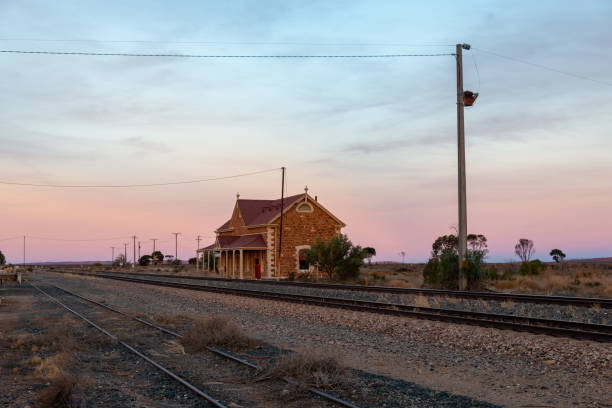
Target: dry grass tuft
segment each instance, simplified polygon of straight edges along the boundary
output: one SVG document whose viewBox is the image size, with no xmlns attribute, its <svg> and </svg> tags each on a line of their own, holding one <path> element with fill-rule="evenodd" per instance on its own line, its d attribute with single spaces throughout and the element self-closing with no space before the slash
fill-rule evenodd
<svg viewBox="0 0 612 408">
<path fill-rule="evenodd" d="M 73 365 L 74 361 L 72 356 L 65 352 L 62 352 L 47 358 L 42 359 L 36 356 L 31 359 L 31 363 L 36 365 L 34 372 L 36 375 L 43 379 L 50 380 L 63 376 L 63 370 Z"/>
<path fill-rule="evenodd" d="M 309 350 L 283 355 L 278 358 L 274 365 L 262 373 L 257 379 L 259 381 L 288 377 L 299 380 L 304 385 L 318 387 L 331 387 L 345 383 L 347 370 L 342 364 L 341 360 L 336 352 L 328 351 L 313 351 Z"/>
<path fill-rule="evenodd" d="M 76 384 L 76 380 L 72 377 L 64 374 L 60 374 L 51 383 L 51 384 L 39 393 L 36 406 L 34 407 L 41 408 L 70 408 L 77 407 L 73 399 L 73 390 Z"/>
<path fill-rule="evenodd" d="M 387 286 L 391 287 L 408 288 L 413 288 L 414 286 L 409 282 L 402 280 L 395 279 L 388 282 Z"/>
<path fill-rule="evenodd" d="M 194 322 L 190 330 L 187 332 L 182 340 L 182 344 L 193 351 L 201 351 L 207 346 L 212 346 L 221 347 L 234 350 L 251 348 L 259 342 L 243 332 L 239 327 L 232 323 L 228 317 L 213 317 Z"/>
<path fill-rule="evenodd" d="M 506 281 L 499 281 L 495 284 L 495 288 L 500 291 L 512 289 L 516 288 L 518 285 L 518 281 L 514 280 L 510 280 Z"/>
<path fill-rule="evenodd" d="M 429 300 L 424 295 L 420 294 L 415 298 L 415 306 L 420 307 L 429 308 L 430 306 Z"/>
</svg>

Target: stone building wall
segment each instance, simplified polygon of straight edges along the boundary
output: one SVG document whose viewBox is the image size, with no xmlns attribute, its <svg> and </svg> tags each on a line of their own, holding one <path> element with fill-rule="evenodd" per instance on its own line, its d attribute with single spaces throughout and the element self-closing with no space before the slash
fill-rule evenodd
<svg viewBox="0 0 612 408">
<path fill-rule="evenodd" d="M 337 221 L 315 204 L 311 204 L 313 208 L 313 212 L 298 212 L 297 209 L 299 202 L 284 215 L 283 222 L 282 252 L 280 259 L 280 268 L 282 277 L 286 277 L 291 271 L 296 272 L 298 267 L 297 247 L 316 243 L 317 238 L 328 240 L 340 233 L 340 226 Z M 274 242 L 278 244 L 279 234 L 279 227 L 280 221 L 279 219 L 274 222 L 275 226 Z M 278 248 L 275 248 L 275 252 L 278 253 Z"/>
</svg>

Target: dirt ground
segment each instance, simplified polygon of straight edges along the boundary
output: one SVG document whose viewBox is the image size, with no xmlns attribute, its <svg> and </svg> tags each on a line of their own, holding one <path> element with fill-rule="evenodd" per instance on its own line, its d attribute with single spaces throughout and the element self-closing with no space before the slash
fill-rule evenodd
<svg viewBox="0 0 612 408">
<path fill-rule="evenodd" d="M 4 285 L 0 292 L 0 352 L 2 356 L 0 382 L 0 406 L 11 407 L 179 407 L 210 406 L 192 393 L 84 322 L 38 292 L 33 287 L 15 285 Z M 253 382 L 253 372 L 210 353 L 188 352 L 179 342 L 171 340 L 157 331 L 77 300 L 49 287 L 42 287 L 47 291 L 114 334 L 215 397 L 233 407 L 254 406 L 280 407 L 331 406 L 326 402 L 304 392 L 287 389 L 281 381 Z"/>
<path fill-rule="evenodd" d="M 612 262 L 585 262 L 571 261 L 563 264 L 545 263 L 546 267 L 545 271 L 536 276 L 523 276 L 519 274 L 520 263 L 491 263 L 486 266 L 496 268 L 499 279 L 482 281 L 481 289 L 514 293 L 524 293 L 586 297 L 597 297 L 608 298 L 612 297 Z M 361 269 L 359 278 L 348 283 L 364 284 L 382 286 L 414 288 L 427 287 L 423 283 L 422 273 L 425 264 L 419 263 L 382 263 L 380 264 L 365 264 Z M 209 274 L 195 269 L 195 265 L 183 265 L 179 266 L 163 265 L 144 267 L 137 267 L 135 272 L 182 275 L 189 276 L 221 276 L 213 272 Z M 133 272 L 132 268 L 115 268 L 108 266 L 85 266 L 81 269 L 94 272 L 99 271 Z M 319 276 L 319 281 L 325 281 L 325 276 Z"/>
</svg>

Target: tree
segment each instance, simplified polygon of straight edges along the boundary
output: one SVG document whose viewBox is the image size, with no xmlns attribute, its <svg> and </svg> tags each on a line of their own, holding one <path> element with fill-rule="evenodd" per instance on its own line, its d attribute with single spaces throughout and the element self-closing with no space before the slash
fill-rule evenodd
<svg viewBox="0 0 612 408">
<path fill-rule="evenodd" d="M 400 251 L 399 254 L 400 255 L 402 256 L 402 264 L 406 263 L 405 262 L 405 258 L 406 252 L 404 251 Z"/>
<path fill-rule="evenodd" d="M 191 265 L 196 265 L 197 263 L 197 258 L 195 257 L 188 259 L 188 263 Z"/>
<path fill-rule="evenodd" d="M 515 246 L 515 254 L 520 258 L 522 262 L 528 262 L 535 251 L 533 241 L 525 238 L 521 238 Z"/>
<path fill-rule="evenodd" d="M 551 249 L 550 255 L 556 263 L 563 262 L 563 261 L 566 256 L 560 249 L 553 249 L 552 251 Z"/>
<path fill-rule="evenodd" d="M 484 235 L 480 234 L 469 234 L 467 237 L 467 243 L 470 248 L 474 251 L 479 251 L 485 254 L 488 253 L 487 239 Z"/>
<path fill-rule="evenodd" d="M 5 256 L 2 252 L 1 250 L 0 252 L 0 265 L 4 265 L 6 264 L 6 260 Z"/>
<path fill-rule="evenodd" d="M 458 243 L 458 239 L 456 235 L 452 234 L 439 236 L 432 245 L 431 257 L 423 270 L 424 283 L 428 284 L 439 283 L 446 287 L 456 288 L 458 284 L 459 272 Z M 469 284 L 486 278 L 486 270 L 484 267 L 484 261 L 488 252 L 487 240 L 485 236 L 481 234 L 469 234 L 467 238 L 469 247 L 464 261 L 464 272 Z"/>
<path fill-rule="evenodd" d="M 119 254 L 113 263 L 113 266 L 120 266 L 120 267 L 128 265 L 127 259 L 126 258 L 124 254 Z"/>
<path fill-rule="evenodd" d="M 151 255 L 151 259 L 154 265 L 158 265 L 163 263 L 164 256 L 161 251 L 154 251 Z"/>
<path fill-rule="evenodd" d="M 345 234 L 341 234 L 332 238 L 328 241 L 324 241 L 320 239 L 309 249 L 305 251 L 307 260 L 310 264 L 314 265 L 331 279 L 336 275 L 341 279 L 354 278 L 358 276 L 360 267 L 363 263 L 365 256 L 364 252 L 360 246 L 354 246 Z"/>
<path fill-rule="evenodd" d="M 371 258 L 374 256 L 376 256 L 376 251 L 374 248 L 370 247 L 364 247 L 363 250 L 366 259 L 367 258 L 368 260 L 368 264 L 372 265 L 371 264 Z"/>
<path fill-rule="evenodd" d="M 153 256 L 148 255 L 144 255 L 139 258 L 138 262 L 140 266 L 147 266 L 151 263 L 152 257 Z"/>
<path fill-rule="evenodd" d="M 458 253 L 458 240 L 456 235 L 451 234 L 447 235 L 444 235 L 437 238 L 432 245 L 431 258 L 437 258 L 443 253 L 447 252 L 451 252 Z"/>
</svg>

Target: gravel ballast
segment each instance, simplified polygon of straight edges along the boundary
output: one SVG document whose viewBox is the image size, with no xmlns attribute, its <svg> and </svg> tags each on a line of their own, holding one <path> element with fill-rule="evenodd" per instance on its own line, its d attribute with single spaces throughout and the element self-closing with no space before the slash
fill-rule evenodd
<svg viewBox="0 0 612 408">
<path fill-rule="evenodd" d="M 610 344 L 554 338 L 513 332 L 349 311 L 203 292 L 147 286 L 125 282 L 45 274 L 46 278 L 88 296 L 97 296 L 114 305 L 147 315 L 184 315 L 196 318 L 211 315 L 227 315 L 251 334 L 271 344 L 287 350 L 326 348 L 344 356 L 345 363 L 350 367 L 376 375 L 417 384 L 425 388 L 501 405 L 595 406 L 610 403 L 607 391 L 612 387 L 610 368 L 612 353 Z"/>
<path fill-rule="evenodd" d="M 157 280 L 169 280 L 176 282 L 213 287 L 241 289 L 259 291 L 266 291 L 283 294 L 341 298 L 345 299 L 370 301 L 405 305 L 480 312 L 521 316 L 598 324 L 612 325 L 612 310 L 600 308 L 546 304 L 507 302 L 495 300 L 468 299 L 439 296 L 427 296 L 416 294 L 405 294 L 348 290 L 287 285 L 279 285 L 272 282 L 266 284 L 264 280 L 256 283 L 247 281 L 200 280 L 182 278 L 178 275 L 173 278 L 148 276 L 142 278 Z"/>
</svg>

